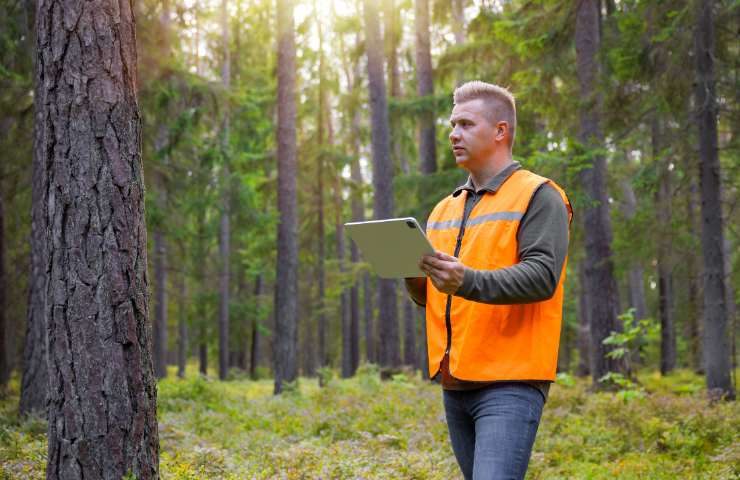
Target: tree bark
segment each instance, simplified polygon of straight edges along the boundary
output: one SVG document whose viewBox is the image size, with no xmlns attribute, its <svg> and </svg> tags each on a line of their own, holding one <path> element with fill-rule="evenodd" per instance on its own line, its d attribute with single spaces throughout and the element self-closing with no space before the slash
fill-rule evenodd
<svg viewBox="0 0 740 480">
<path fill-rule="evenodd" d="M 29 284 L 26 333 L 24 347 L 22 376 L 19 409 L 21 416 L 34 412 L 46 417 L 48 384 L 46 323 L 44 315 L 46 297 L 44 288 L 45 282 L 46 260 L 45 220 L 43 198 L 48 185 L 43 158 L 34 155 L 32 166 L 32 200 L 31 204 L 30 271 Z M 0 323 L 5 311 L 4 303 L 1 299 L 3 296 L 4 282 L 0 280 Z M 39 135 L 35 135 L 34 142 L 42 141 Z M 0 259 L 0 273 L 3 268 L 3 263 Z M 0 246 L 0 257 L 2 257 L 2 246 Z M 41 92 L 37 90 L 37 95 Z M 40 151 L 35 147 L 35 151 Z"/>
<path fill-rule="evenodd" d="M 39 1 L 37 12 L 37 136 L 34 152 L 45 169 L 49 184 L 43 200 L 47 231 L 46 296 L 45 315 L 47 319 L 49 387 L 47 480 L 74 478 L 120 478 L 129 472 L 140 479 L 158 479 L 158 428 L 156 418 L 156 383 L 153 368 L 149 306 L 140 116 L 136 97 L 137 57 L 132 3 L 98 0 L 77 5 Z"/>
<path fill-rule="evenodd" d="M 298 265 L 296 176 L 297 172 L 296 145 L 295 68 L 295 48 L 293 6 L 292 0 L 277 0 L 278 80 L 278 121 L 277 136 L 278 180 L 278 210 L 281 214 L 278 228 L 277 277 L 275 292 L 275 331 L 274 344 L 275 378 L 275 395 L 282 392 L 284 382 L 293 382 L 297 376 L 296 352 L 297 332 Z"/>
<path fill-rule="evenodd" d="M 386 92 L 383 70 L 382 51 L 370 47 L 374 45 L 382 45 L 378 19 L 377 4 L 372 0 L 364 0 L 364 14 L 366 37 L 367 65 L 371 115 L 371 137 L 373 164 L 374 208 L 376 220 L 393 217 L 394 204 L 392 180 L 393 176 L 393 166 L 391 161 L 389 127 Z M 395 279 L 379 279 L 379 334 L 380 338 L 379 359 L 382 367 L 397 367 L 401 365 L 397 304 L 397 291 Z"/>
<path fill-rule="evenodd" d="M 433 79 L 429 29 L 429 0 L 415 0 L 416 54 L 417 82 L 417 95 L 423 98 L 433 95 Z M 424 99 L 428 105 L 420 115 L 418 123 L 419 133 L 419 158 L 421 173 L 426 174 L 433 173 L 437 170 L 436 151 L 435 116 L 431 98 Z"/>
<path fill-rule="evenodd" d="M 589 295 L 588 300 L 591 342 L 591 370 L 594 388 L 601 388 L 600 378 L 608 372 L 624 372 L 624 361 L 605 357 L 609 349 L 601 342 L 613 331 L 622 331 L 618 316 L 618 290 L 613 274 L 613 264 L 611 246 L 612 237 L 606 179 L 606 160 L 603 155 L 598 154 L 593 157 L 593 165 L 581 171 L 580 178 L 589 202 L 584 211 L 585 241 L 586 245 L 585 272 Z M 583 99 L 579 108 L 579 141 L 587 148 L 597 148 L 601 142 L 600 113 L 601 102 L 598 93 L 599 64 L 597 54 L 600 42 L 598 2 L 594 0 L 581 0 L 577 6 L 575 35 L 578 79 Z"/>
<path fill-rule="evenodd" d="M 710 397 L 714 398 L 724 395 L 729 399 L 735 399 L 735 394 L 730 375 L 731 368 L 726 296 L 723 226 L 721 195 L 721 175 L 717 144 L 717 117 L 718 109 L 716 100 L 714 66 L 714 30 L 711 0 L 699 0 L 695 33 L 696 83 L 696 100 L 699 134 L 700 178 L 702 229 L 701 235 L 704 269 L 704 343 L 703 347 L 707 386 Z"/>
</svg>

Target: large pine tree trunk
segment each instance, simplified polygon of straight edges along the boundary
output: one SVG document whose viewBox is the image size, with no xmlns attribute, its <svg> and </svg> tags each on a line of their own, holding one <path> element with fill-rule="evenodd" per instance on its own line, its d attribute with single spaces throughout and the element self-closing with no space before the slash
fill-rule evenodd
<svg viewBox="0 0 740 480">
<path fill-rule="evenodd" d="M 394 204 L 392 180 L 393 176 L 393 166 L 391 160 L 388 112 L 383 67 L 382 50 L 370 46 L 382 45 L 378 17 L 377 4 L 372 0 L 364 0 L 364 16 L 366 36 L 367 63 L 371 118 L 371 130 L 373 166 L 374 210 L 376 220 L 393 217 Z M 395 279 L 379 279 L 379 333 L 380 341 L 379 356 L 380 364 L 385 367 L 396 367 L 401 365 L 397 304 L 397 289 Z"/>
<path fill-rule="evenodd" d="M 296 350 L 297 334 L 298 265 L 296 177 L 297 173 L 296 140 L 295 74 L 295 48 L 293 6 L 291 0 L 277 0 L 278 80 L 278 121 L 277 136 L 278 180 L 278 209 L 280 216 L 278 231 L 277 275 L 275 293 L 275 333 L 274 342 L 275 380 L 275 394 L 282 392 L 284 382 L 293 382 L 297 376 Z"/>
<path fill-rule="evenodd" d="M 419 97 L 425 97 L 433 95 L 433 79 L 429 29 L 429 0 L 415 0 L 416 30 L 416 57 L 417 79 L 417 93 Z M 431 99 L 427 99 L 428 105 L 420 115 L 419 120 L 419 151 L 421 172 L 425 174 L 433 173 L 437 170 L 436 155 L 435 117 Z"/>
<path fill-rule="evenodd" d="M 21 416 L 33 412 L 46 416 L 46 401 L 48 389 L 46 324 L 44 314 L 46 297 L 44 289 L 46 262 L 45 218 L 43 200 L 47 187 L 46 166 L 38 156 L 34 156 L 32 167 L 32 188 L 30 258 L 31 267 L 29 281 L 26 334 L 23 357 L 23 368 L 19 409 Z M 0 299 L 0 316 L 2 316 L 5 309 Z M 0 278 L 0 298 L 2 297 L 3 282 Z M 35 137 L 34 141 L 41 141 L 40 135 Z M 0 259 L 0 273 L 2 270 L 2 263 Z"/>
<path fill-rule="evenodd" d="M 613 270 L 611 243 L 612 237 L 606 179 L 606 159 L 601 155 L 595 155 L 592 166 L 580 172 L 581 181 L 590 203 L 584 210 L 584 219 L 586 252 L 585 265 L 589 296 L 588 300 L 591 342 L 591 371 L 594 387 L 601 387 L 599 379 L 609 371 L 624 371 L 623 361 L 606 358 L 607 346 L 601 342 L 613 331 L 622 331 L 618 316 L 618 292 Z M 577 6 L 575 36 L 578 78 L 582 97 L 578 137 L 580 142 L 587 148 L 599 147 L 602 136 L 600 125 L 600 101 L 598 93 L 599 69 L 597 53 L 600 47 L 598 0 L 581 0 Z"/>
<path fill-rule="evenodd" d="M 702 231 L 701 235 L 704 266 L 704 342 L 703 346 L 707 385 L 711 397 L 725 395 L 734 400 L 735 394 L 730 375 L 731 368 L 726 295 L 722 208 L 721 201 L 721 176 L 717 145 L 717 108 L 714 69 L 714 30 L 711 0 L 699 0 L 695 33 L 695 52 L 697 73 L 696 90 L 696 101 L 699 132 L 700 176 Z"/>
<path fill-rule="evenodd" d="M 156 418 L 156 383 L 153 370 L 147 270 L 146 230 L 144 212 L 144 183 L 141 156 L 140 116 L 136 97 L 137 73 L 134 19 L 131 4 L 97 0 L 76 6 L 40 1 L 37 11 L 37 121 L 35 153 L 45 167 L 49 185 L 43 200 L 47 230 L 47 317 L 49 387 L 47 480 L 74 478 L 120 478 L 129 472 L 141 479 L 158 478 L 158 428 Z M 97 32 L 93 40 L 88 32 Z"/>
</svg>

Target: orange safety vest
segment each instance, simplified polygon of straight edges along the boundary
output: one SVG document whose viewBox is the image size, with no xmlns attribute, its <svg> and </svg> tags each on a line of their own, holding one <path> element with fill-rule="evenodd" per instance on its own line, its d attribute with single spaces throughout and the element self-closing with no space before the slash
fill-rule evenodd
<svg viewBox="0 0 740 480">
<path fill-rule="evenodd" d="M 481 381 L 504 380 L 555 380 L 562 317 L 563 289 L 567 260 L 566 256 L 554 295 L 550 299 L 528 304 L 496 305 L 477 302 L 440 292 L 427 277 L 426 321 L 430 378 L 437 374 L 445 352 L 449 349 L 449 369 L 452 376 L 461 380 Z M 517 234 L 519 224 L 535 192 L 546 181 L 559 192 L 568 211 L 569 224 L 572 218 L 571 205 L 564 191 L 551 180 L 520 168 L 512 173 L 495 194 L 486 193 L 470 212 L 464 231 L 460 233 L 465 203 L 465 195 L 449 195 L 436 205 L 429 217 L 426 230 L 429 239 L 435 249 L 456 257 L 469 268 L 490 270 L 508 267 L 519 262 Z M 449 301 L 449 318 L 446 313 Z"/>
</svg>

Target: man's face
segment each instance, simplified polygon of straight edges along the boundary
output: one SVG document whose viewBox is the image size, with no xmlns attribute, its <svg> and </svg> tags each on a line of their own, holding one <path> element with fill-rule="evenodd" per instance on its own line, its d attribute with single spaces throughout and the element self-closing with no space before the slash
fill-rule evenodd
<svg viewBox="0 0 740 480">
<path fill-rule="evenodd" d="M 454 105 L 450 119 L 452 130 L 449 136 L 450 142 L 457 165 L 470 169 L 483 164 L 493 153 L 497 146 L 497 128 L 485 116 L 486 103 L 481 99 L 474 99 L 469 101 Z"/>
</svg>

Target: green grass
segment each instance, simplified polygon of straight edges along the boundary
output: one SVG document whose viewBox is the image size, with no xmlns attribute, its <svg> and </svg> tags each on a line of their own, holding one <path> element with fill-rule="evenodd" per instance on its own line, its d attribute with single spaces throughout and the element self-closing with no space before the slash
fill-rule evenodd
<svg viewBox="0 0 740 480">
<path fill-rule="evenodd" d="M 357 377 L 347 380 L 332 379 L 327 387 L 319 390 L 316 380 L 300 378 L 297 390 L 273 397 L 271 380 L 252 381 L 241 379 L 224 382 L 199 377 L 191 369 L 186 380 L 171 378 L 158 383 L 158 411 L 161 452 L 160 466 L 162 479 L 326 478 L 431 479 L 461 478 L 449 445 L 439 386 L 401 376 L 390 382 L 379 382 L 376 369 L 366 367 Z M 638 375 L 646 395 L 626 401 L 612 393 L 588 393 L 589 380 L 565 377 L 551 389 L 530 462 L 527 479 L 740 479 L 740 407 L 737 401 L 710 405 L 703 395 L 703 379 L 685 370 L 665 377 L 649 372 Z M 43 479 L 46 454 L 45 423 L 37 419 L 20 420 L 17 415 L 18 381 L 12 380 L 8 397 L 0 403 L 0 478 Z"/>
</svg>

